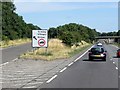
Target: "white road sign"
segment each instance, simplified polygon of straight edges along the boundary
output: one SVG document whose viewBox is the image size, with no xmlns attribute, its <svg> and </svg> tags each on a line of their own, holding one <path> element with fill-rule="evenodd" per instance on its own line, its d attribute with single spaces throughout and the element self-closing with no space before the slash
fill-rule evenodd
<svg viewBox="0 0 120 90">
<path fill-rule="evenodd" d="M 47 47 L 48 45 L 48 30 L 32 30 L 32 46 L 35 47 Z"/>
</svg>

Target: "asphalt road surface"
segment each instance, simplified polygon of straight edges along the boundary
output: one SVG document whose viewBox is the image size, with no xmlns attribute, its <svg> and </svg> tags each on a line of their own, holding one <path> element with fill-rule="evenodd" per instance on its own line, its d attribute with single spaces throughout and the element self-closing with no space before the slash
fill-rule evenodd
<svg viewBox="0 0 120 90">
<path fill-rule="evenodd" d="M 64 68 L 59 72 L 57 73 L 47 81 L 43 83 L 43 84 L 38 87 L 41 88 L 118 88 L 118 79 L 119 75 L 118 64 L 118 58 L 116 56 L 116 50 L 119 49 L 112 45 L 104 45 L 104 46 L 107 51 L 107 58 L 106 62 L 104 61 L 97 60 L 93 61 L 89 61 L 88 57 L 88 53 L 84 54 L 79 60 L 70 64 Z M 27 44 L 26 44 L 18 46 L 5 49 L 1 50 L 2 52 L 2 63 L 10 62 L 11 61 L 19 57 L 19 55 L 27 51 L 32 49 L 31 44 L 29 43 Z"/>
<path fill-rule="evenodd" d="M 107 54 L 107 58 L 106 62 L 104 61 L 99 61 L 97 60 L 93 61 L 89 61 L 88 58 L 88 53 L 87 53 L 80 59 L 76 62 L 70 66 L 68 67 L 66 66 L 63 70 L 62 72 L 59 72 L 51 78 L 41 86 L 38 88 L 118 88 L 118 66 L 117 68 L 118 62 L 114 60 L 118 60 L 118 58 L 114 58 L 116 53 L 117 48 L 111 45 L 104 45 L 105 49 L 108 51 Z M 116 63 L 113 63 L 114 62 Z"/>
<path fill-rule="evenodd" d="M 2 53 L 2 63 L 1 64 L 8 62 L 9 62 L 16 59 L 17 58 L 23 53 L 27 51 L 32 50 L 31 43 L 26 43 L 28 44 L 25 44 L 17 46 L 9 47 L 11 48 L 1 49 L 0 53 L 1 51 Z"/>
</svg>

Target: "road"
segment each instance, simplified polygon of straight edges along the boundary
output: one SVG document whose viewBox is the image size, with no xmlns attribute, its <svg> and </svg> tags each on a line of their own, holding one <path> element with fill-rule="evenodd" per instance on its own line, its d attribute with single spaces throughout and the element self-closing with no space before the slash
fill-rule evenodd
<svg viewBox="0 0 120 90">
<path fill-rule="evenodd" d="M 1 51 L 2 53 L 2 63 L 1 64 L 8 62 L 9 62 L 16 59 L 17 58 L 23 53 L 27 51 L 32 50 L 31 44 L 29 43 L 25 44 L 24 44 L 17 46 L 9 47 L 11 48 L 1 49 L 0 53 Z"/>
<path fill-rule="evenodd" d="M 77 60 L 76 59 L 72 62 L 67 65 L 58 72 L 56 73 L 45 81 L 44 80 L 43 84 L 39 85 L 39 87 L 35 87 L 39 89 L 44 88 L 112 88 L 112 89 L 113 90 L 117 90 L 113 88 L 118 88 L 118 74 L 120 75 L 120 73 L 118 73 L 118 59 L 116 56 L 116 50 L 119 49 L 112 45 L 104 45 L 104 46 L 107 51 L 107 58 L 106 62 L 104 61 L 89 61 L 88 58 L 88 52 L 81 56 L 81 58 Z M 32 48 L 30 43 L 29 43 L 27 44 L 26 44 L 18 46 L 5 49 L 2 50 L 2 57 L 3 63 L 9 62 L 15 59 L 16 57 L 17 59 L 19 55 L 27 51 L 27 50 L 31 50 Z M 111 89 L 107 89 L 107 90 L 111 90 Z M 28 70 L 27 72 L 29 72 Z"/>
<path fill-rule="evenodd" d="M 64 72 L 60 72 L 55 75 L 45 83 L 41 86 L 38 88 L 118 88 L 118 71 L 117 66 L 118 66 L 117 62 L 118 58 L 115 58 L 115 55 L 117 48 L 111 45 L 104 45 L 105 49 L 108 51 L 107 54 L 107 58 L 106 62 L 104 61 L 89 61 L 88 58 L 88 53 L 87 53 L 81 58 L 76 62 L 70 66 L 68 66 L 62 71 Z M 116 63 L 113 63 L 114 62 Z"/>
</svg>

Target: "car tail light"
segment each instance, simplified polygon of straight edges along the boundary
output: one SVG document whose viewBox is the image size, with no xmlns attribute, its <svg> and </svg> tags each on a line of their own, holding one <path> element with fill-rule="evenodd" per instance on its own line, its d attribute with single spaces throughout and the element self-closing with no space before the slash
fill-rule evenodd
<svg viewBox="0 0 120 90">
<path fill-rule="evenodd" d="M 120 56 L 120 51 L 118 53 Z"/>
<path fill-rule="evenodd" d="M 103 54 L 106 54 L 106 52 L 103 52 Z"/>
</svg>

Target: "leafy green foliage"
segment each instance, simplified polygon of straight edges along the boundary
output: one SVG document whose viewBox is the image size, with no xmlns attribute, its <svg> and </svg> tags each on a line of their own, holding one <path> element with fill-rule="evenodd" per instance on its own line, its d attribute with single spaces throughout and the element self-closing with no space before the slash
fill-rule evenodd
<svg viewBox="0 0 120 90">
<path fill-rule="evenodd" d="M 31 34 L 33 33 L 31 33 L 33 29 L 41 29 L 37 26 L 32 25 L 34 24 L 28 24 L 24 21 L 22 16 L 19 16 L 16 12 L 15 14 L 15 9 L 16 9 L 14 4 L 12 3 L 14 2 L 0 2 L 1 5 L 2 3 L 2 40 L 8 40 L 8 39 L 12 40 L 20 38 L 31 38 Z"/>
<path fill-rule="evenodd" d="M 120 36 L 120 30 L 118 30 L 117 35 Z"/>
<path fill-rule="evenodd" d="M 120 30 L 116 31 L 118 32 L 110 32 L 106 33 L 104 32 L 99 35 L 100 36 L 120 36 Z M 115 42 L 119 42 L 119 39 L 117 38 L 115 38 Z"/>
<path fill-rule="evenodd" d="M 110 32 L 106 33 L 104 32 L 99 35 L 101 36 L 117 36 L 117 32 Z"/>
<path fill-rule="evenodd" d="M 78 44 L 76 43 L 81 42 L 81 40 L 83 40 L 87 42 L 93 42 L 91 41 L 95 40 L 95 38 L 98 34 L 95 29 L 91 29 L 86 26 L 81 25 L 74 23 L 68 23 L 70 24 L 66 24 L 62 26 L 58 26 L 57 28 L 50 28 L 49 31 L 49 38 L 58 38 L 62 40 L 63 42 L 64 43 L 70 46 L 74 44 Z"/>
</svg>

